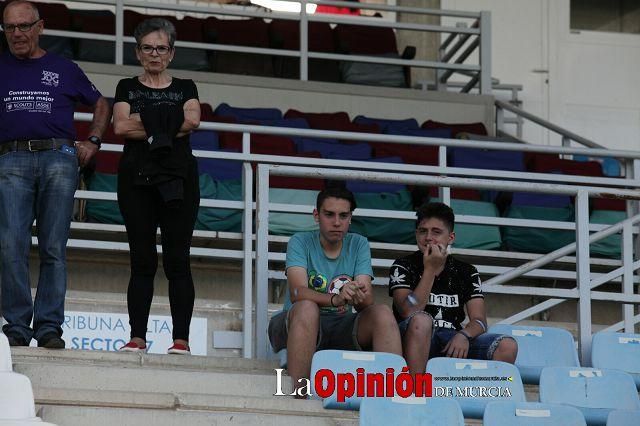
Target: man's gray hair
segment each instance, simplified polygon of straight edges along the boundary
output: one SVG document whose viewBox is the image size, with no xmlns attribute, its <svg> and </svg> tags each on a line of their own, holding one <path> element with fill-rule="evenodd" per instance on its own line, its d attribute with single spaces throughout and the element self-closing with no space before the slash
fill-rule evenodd
<svg viewBox="0 0 640 426">
<path fill-rule="evenodd" d="M 143 21 L 136 26 L 134 33 L 134 37 L 138 45 L 140 45 L 142 38 L 151 33 L 157 31 L 162 31 L 167 34 L 169 41 L 169 46 L 173 48 L 176 38 L 176 30 L 174 24 L 163 18 L 151 18 Z"/>
<path fill-rule="evenodd" d="M 6 10 L 12 7 L 20 5 L 25 5 L 29 6 L 32 10 L 34 15 L 34 19 L 39 20 L 40 18 L 39 12 L 36 5 L 30 1 L 26 0 L 15 0 L 7 3 L 4 10 Z"/>
</svg>

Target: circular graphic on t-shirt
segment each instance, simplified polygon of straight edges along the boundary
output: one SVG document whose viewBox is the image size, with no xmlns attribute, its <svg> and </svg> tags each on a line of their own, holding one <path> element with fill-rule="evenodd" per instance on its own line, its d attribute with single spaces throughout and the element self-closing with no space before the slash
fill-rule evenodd
<svg viewBox="0 0 640 426">
<path fill-rule="evenodd" d="M 341 275 L 334 278 L 329 285 L 329 288 L 328 293 L 338 294 L 343 286 L 352 280 L 348 275 Z"/>
<path fill-rule="evenodd" d="M 321 274 L 320 274 L 315 271 L 311 271 L 309 275 L 308 287 L 316 291 L 321 292 L 325 292 L 327 285 L 327 278 Z"/>
</svg>

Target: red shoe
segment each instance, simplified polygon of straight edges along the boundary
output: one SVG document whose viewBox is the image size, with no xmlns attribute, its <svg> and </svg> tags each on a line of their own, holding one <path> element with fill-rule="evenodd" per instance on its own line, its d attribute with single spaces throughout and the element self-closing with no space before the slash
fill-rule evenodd
<svg viewBox="0 0 640 426">
<path fill-rule="evenodd" d="M 188 345 L 178 344 L 179 343 L 174 343 L 167 351 L 168 354 L 186 355 L 190 355 L 190 349 Z"/>
<path fill-rule="evenodd" d="M 119 352 L 131 352 L 135 353 L 140 352 L 146 352 L 147 349 L 146 344 L 142 346 L 140 346 L 131 340 L 130 342 L 118 349 Z"/>
</svg>

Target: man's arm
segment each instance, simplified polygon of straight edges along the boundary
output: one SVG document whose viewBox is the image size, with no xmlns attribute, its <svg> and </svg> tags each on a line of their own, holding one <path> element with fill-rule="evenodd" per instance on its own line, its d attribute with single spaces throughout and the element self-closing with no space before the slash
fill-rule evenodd
<svg viewBox="0 0 640 426">
<path fill-rule="evenodd" d="M 90 127 L 89 136 L 96 136 L 101 139 L 108 125 L 111 118 L 111 109 L 107 100 L 101 96 L 94 105 L 93 118 Z M 76 145 L 78 159 L 81 166 L 83 166 L 87 164 L 99 149 L 97 145 L 87 140 L 78 142 Z"/>
<path fill-rule="evenodd" d="M 335 306 L 341 306 L 336 303 L 339 296 L 332 294 L 321 293 L 309 288 L 307 284 L 308 278 L 306 268 L 296 266 L 288 267 L 286 272 L 290 295 L 291 302 L 294 303 L 301 300 L 309 300 L 317 303 L 319 307 L 327 307 L 332 306 L 331 300 L 335 295 L 334 302 Z"/>
<path fill-rule="evenodd" d="M 413 291 L 406 288 L 398 288 L 393 291 L 393 302 L 402 317 L 406 318 L 414 312 L 417 311 L 423 311 L 427 304 L 435 278 L 433 271 L 425 269 L 419 282 L 415 289 Z"/>
<path fill-rule="evenodd" d="M 482 334 L 486 331 L 487 324 L 484 297 L 475 297 L 468 301 L 465 306 L 469 320 L 468 324 L 464 327 L 463 331 L 468 334 L 472 339 Z"/>
<path fill-rule="evenodd" d="M 97 136 L 101 139 L 110 121 L 112 113 L 111 108 L 107 99 L 101 96 L 98 100 L 94 106 L 93 117 L 90 127 L 90 136 Z"/>
<path fill-rule="evenodd" d="M 428 303 L 433 285 L 437 274 L 441 272 L 447 259 L 446 247 L 442 247 L 437 245 L 429 245 L 423 254 L 423 263 L 424 267 L 422 275 L 416 287 L 412 290 L 405 288 L 398 288 L 393 293 L 394 304 L 403 318 L 406 318 L 412 313 L 416 311 L 423 311 Z"/>
</svg>

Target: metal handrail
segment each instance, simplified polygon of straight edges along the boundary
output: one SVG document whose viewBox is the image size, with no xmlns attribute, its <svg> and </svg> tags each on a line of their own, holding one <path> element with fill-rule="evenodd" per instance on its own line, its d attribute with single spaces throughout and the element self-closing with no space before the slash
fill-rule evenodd
<svg viewBox="0 0 640 426">
<path fill-rule="evenodd" d="M 640 261 L 633 261 L 631 243 L 632 226 L 640 221 L 640 214 L 589 236 L 588 218 L 589 212 L 588 203 L 589 195 L 598 195 L 598 189 L 575 186 L 532 183 L 526 186 L 520 185 L 519 190 L 527 192 L 540 192 L 562 194 L 573 194 L 576 198 L 576 242 L 505 273 L 504 278 L 496 277 L 485 283 L 489 291 L 508 294 L 540 294 L 561 299 L 578 299 L 579 323 L 579 347 L 583 366 L 588 364 L 591 338 L 591 300 L 617 301 L 626 304 L 640 304 L 640 295 L 633 293 L 634 278 L 633 274 L 640 266 Z M 370 171 L 342 170 L 263 164 L 259 164 L 257 173 L 256 236 L 256 339 L 258 356 L 266 356 L 267 346 L 265 334 L 267 322 L 267 276 L 261 271 L 268 270 L 268 218 L 270 207 L 268 189 L 269 175 L 324 178 L 345 180 L 358 179 L 370 181 L 402 183 L 420 185 L 435 185 L 503 189 L 506 183 L 489 179 L 466 180 L 436 176 L 410 175 Z M 551 262 L 573 251 L 576 251 L 576 276 L 577 286 L 574 290 L 551 289 L 540 290 L 536 287 L 514 286 L 505 287 L 496 285 L 526 274 L 532 270 Z M 606 237 L 623 230 L 623 267 L 606 275 L 592 280 L 589 263 L 589 243 Z M 591 290 L 609 279 L 621 274 L 623 278 L 623 294 L 599 293 Z M 625 327 L 631 327 L 634 323 L 633 310 L 626 307 L 623 311 Z M 633 199 L 640 199 L 640 195 L 635 191 L 629 191 L 629 195 L 635 192 Z"/>
<path fill-rule="evenodd" d="M 384 21 L 380 19 L 371 19 L 364 17 L 345 17 L 338 15 L 311 15 L 306 13 L 306 7 L 301 7 L 300 13 L 245 11 L 231 10 L 227 8 L 217 8 L 158 3 L 135 0 L 69 0 L 73 2 L 115 6 L 116 26 L 114 35 L 93 34 L 45 29 L 45 34 L 64 37 L 111 41 L 115 41 L 115 62 L 120 66 L 123 62 L 123 50 L 125 42 L 134 42 L 133 38 L 123 36 L 123 19 L 124 7 L 134 7 L 173 11 L 240 17 L 250 17 L 268 19 L 296 20 L 300 22 L 301 43 L 298 51 L 293 52 L 282 49 L 274 49 L 178 41 L 175 46 L 212 50 L 228 51 L 290 57 L 300 57 L 300 80 L 308 80 L 308 62 L 310 58 L 408 66 L 412 67 L 441 69 L 451 71 L 472 71 L 481 75 L 490 74 L 490 60 L 484 59 L 484 63 L 478 65 L 450 64 L 445 61 L 433 61 L 394 59 L 359 55 L 345 55 L 308 51 L 308 22 L 323 22 L 337 24 L 359 25 L 418 31 L 470 35 L 479 36 L 486 53 L 490 48 L 490 37 L 481 37 L 481 28 L 463 28 L 434 25 Z M 328 2 L 308 0 L 284 0 L 303 4 L 314 3 L 386 11 L 442 16 L 449 16 L 489 21 L 488 12 L 474 13 L 428 9 L 344 2 Z M 485 79 L 481 81 L 481 92 L 488 94 L 492 89 Z M 490 34 L 490 28 L 484 31 Z"/>
<path fill-rule="evenodd" d="M 459 217 L 461 223 L 490 223 L 508 226 L 530 226 L 553 229 L 575 229 L 578 243 L 555 252 L 552 260 L 550 255 L 529 263 L 525 275 L 538 277 L 546 275 L 540 271 L 531 271 L 542 265 L 562 257 L 578 247 L 576 273 L 558 275 L 559 271 L 547 270 L 549 275 L 562 279 L 576 279 L 581 283 L 585 283 L 585 267 L 588 275 L 588 256 L 578 241 L 602 239 L 622 229 L 626 244 L 630 245 L 629 235 L 639 232 L 635 224 L 638 218 L 610 227 L 588 223 L 586 201 L 590 195 L 595 197 L 608 196 L 636 200 L 640 199 L 640 181 L 632 179 L 592 178 L 563 176 L 565 183 L 558 184 L 558 176 L 538 174 L 536 183 L 528 174 L 492 171 L 489 179 L 482 170 L 448 168 L 444 165 L 435 167 L 339 160 L 317 159 L 314 170 L 306 167 L 308 159 L 303 158 L 250 154 L 250 133 L 326 138 L 439 146 L 444 150 L 449 146 L 461 146 L 481 149 L 490 148 L 537 152 L 611 154 L 611 150 L 524 145 L 519 144 L 412 137 L 262 126 L 202 122 L 202 129 L 243 133 L 243 152 L 235 153 L 194 150 L 194 155 L 203 158 L 221 158 L 243 162 L 243 183 L 244 192 L 242 201 L 202 200 L 201 206 L 243 210 L 243 250 L 214 249 L 194 246 L 191 254 L 199 256 L 243 260 L 243 303 L 244 357 L 253 357 L 252 295 L 254 280 L 259 294 L 256 304 L 258 355 L 262 355 L 264 340 L 261 329 L 266 320 L 266 301 L 262 274 L 252 275 L 256 271 L 269 269 L 263 262 L 271 260 L 281 261 L 282 256 L 264 252 L 268 234 L 268 211 L 307 212 L 308 206 L 270 204 L 265 193 L 265 172 L 286 176 L 309 176 L 404 183 L 413 183 L 446 187 L 467 187 L 576 195 L 577 217 L 575 224 L 546 221 L 530 221 L 502 218 L 498 223 L 492 219 L 469 216 Z M 623 295 L 610 295 L 598 292 L 583 294 L 610 277 L 620 273 L 620 268 L 605 275 L 597 274 L 589 284 L 581 284 L 577 290 L 544 290 L 545 294 L 561 302 L 569 298 L 620 301 L 626 303 L 638 303 L 638 296 L 632 294 L 634 278 L 629 272 L 629 251 L 621 266 L 625 291 Z M 101 249 L 126 250 L 125 243 L 70 240 L 69 247 L 91 247 Z M 414 214 L 408 212 L 390 212 L 359 209 L 357 215 L 377 217 L 394 217 L 411 220 Z M 113 200 L 116 194 L 77 190 L 76 198 Z M 258 196 L 254 205 L 251 197 L 253 176 L 250 162 L 258 162 Z M 509 288 L 495 286 L 500 282 L 497 277 L 486 282 L 488 292 L 509 292 Z M 612 151 L 622 157 L 640 161 L 640 152 L 624 151 Z M 515 287 L 512 294 L 537 294 L 534 289 Z M 252 247 L 253 231 L 252 211 L 256 209 L 255 254 Z M 102 148 L 107 151 L 122 151 L 122 146 L 105 143 Z M 581 348 L 588 348 L 587 331 L 581 329 Z M 76 113 L 75 118 L 82 121 L 91 120 L 92 114 Z M 581 302 L 581 318 L 588 318 L 591 314 Z M 504 273 L 504 268 L 482 269 L 491 274 Z M 625 326 L 632 322 L 632 313 L 624 312 Z M 536 307 L 523 311 L 527 313 L 542 308 Z M 457 174 L 467 175 L 471 177 L 451 177 Z M 202 234 L 202 238 L 211 238 L 211 234 Z M 256 269 L 251 266 L 255 257 Z M 611 187 L 593 186 L 599 184 Z"/>
<path fill-rule="evenodd" d="M 606 149 L 606 147 L 586 138 L 585 138 L 535 115 L 504 101 L 496 100 L 495 105 L 497 108 L 509 111 L 517 115 L 542 126 L 552 131 L 557 133 L 563 137 L 572 140 L 590 148 L 602 149 Z M 610 154 L 609 156 L 618 157 L 614 154 Z"/>
</svg>

